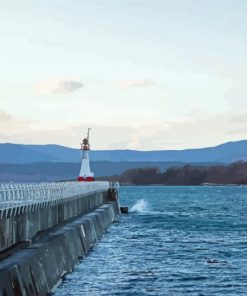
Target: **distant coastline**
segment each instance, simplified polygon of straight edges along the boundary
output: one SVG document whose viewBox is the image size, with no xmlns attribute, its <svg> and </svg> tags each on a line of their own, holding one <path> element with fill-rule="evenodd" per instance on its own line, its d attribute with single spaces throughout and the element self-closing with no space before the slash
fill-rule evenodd
<svg viewBox="0 0 247 296">
<path fill-rule="evenodd" d="M 234 161 L 247 160 L 247 140 L 230 142 L 213 147 L 209 147 L 196 149 L 174 150 L 146 151 L 124 150 L 98 150 L 90 152 L 91 168 L 94 173 L 96 178 L 111 179 L 119 179 L 122 184 L 147 185 L 153 184 L 162 185 L 201 185 L 206 184 L 227 185 L 231 184 L 240 185 L 245 185 L 247 182 L 246 166 L 243 161 L 241 165 L 233 165 Z M 0 182 L 40 182 L 53 181 L 72 180 L 76 179 L 80 166 L 80 150 L 57 145 L 26 145 L 6 143 L 0 143 Z"/>
<path fill-rule="evenodd" d="M 168 186 L 183 186 L 187 185 L 200 186 L 204 186 L 247 185 L 247 162 L 243 161 L 235 162 L 231 164 L 191 164 L 156 162 L 106 162 L 102 161 L 100 162 L 92 162 L 92 167 L 96 174 L 96 180 L 118 181 L 123 186 L 137 185 Z M 58 181 L 75 180 L 79 169 L 79 163 L 35 163 L 31 164 L 0 164 L 0 182 L 31 182 Z"/>
<path fill-rule="evenodd" d="M 112 181 L 119 181 L 121 185 L 148 185 L 181 186 L 191 185 L 196 186 L 222 186 L 229 185 L 234 186 L 247 185 L 247 162 L 239 161 L 228 165 L 199 166 L 185 165 L 182 167 L 171 167 L 162 173 L 158 168 L 153 167 L 129 169 L 119 176 L 113 176 L 109 178 L 99 178 L 102 179 L 109 179 Z"/>
</svg>

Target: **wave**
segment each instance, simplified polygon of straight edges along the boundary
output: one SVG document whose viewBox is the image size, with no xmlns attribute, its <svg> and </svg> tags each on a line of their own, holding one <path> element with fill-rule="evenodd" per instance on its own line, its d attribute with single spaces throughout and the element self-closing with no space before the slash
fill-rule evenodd
<svg viewBox="0 0 247 296">
<path fill-rule="evenodd" d="M 131 207 L 130 212 L 147 212 L 149 210 L 148 205 L 148 203 L 143 199 L 141 199 L 137 201 L 136 204 Z"/>
</svg>

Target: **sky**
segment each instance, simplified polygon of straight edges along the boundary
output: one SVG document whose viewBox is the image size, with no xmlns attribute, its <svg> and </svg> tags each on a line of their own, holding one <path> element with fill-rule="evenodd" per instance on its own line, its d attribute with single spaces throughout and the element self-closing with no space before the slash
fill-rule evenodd
<svg viewBox="0 0 247 296">
<path fill-rule="evenodd" d="M 240 0 L 43 0 L 0 0 L 0 142 L 31 144 L 58 144 L 77 148 L 88 127 L 91 127 L 91 144 L 93 149 L 124 149 L 147 150 L 181 149 L 212 146 L 229 141 L 247 139 L 247 1 Z"/>
</svg>

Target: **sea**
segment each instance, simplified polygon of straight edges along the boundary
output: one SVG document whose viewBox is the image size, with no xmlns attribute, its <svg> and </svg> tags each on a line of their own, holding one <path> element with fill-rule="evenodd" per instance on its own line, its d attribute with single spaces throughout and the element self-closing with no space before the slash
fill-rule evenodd
<svg viewBox="0 0 247 296">
<path fill-rule="evenodd" d="M 247 186 L 175 186 L 132 186 L 120 188 L 120 195 L 121 205 L 129 207 L 130 214 L 122 215 L 118 222 L 114 223 L 103 237 L 86 258 L 80 261 L 72 273 L 68 274 L 62 283 L 55 291 L 55 296 L 84 295 L 94 296 L 109 295 L 129 296 L 158 295 L 195 295 L 199 296 L 208 295 L 247 295 Z"/>
</svg>

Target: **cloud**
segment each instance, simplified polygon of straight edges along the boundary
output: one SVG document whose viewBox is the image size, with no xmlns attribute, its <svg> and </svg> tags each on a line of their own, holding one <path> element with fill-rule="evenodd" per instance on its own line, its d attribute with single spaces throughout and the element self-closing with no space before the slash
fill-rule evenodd
<svg viewBox="0 0 247 296">
<path fill-rule="evenodd" d="M 59 127 L 58 128 L 54 127 L 54 128 L 45 126 L 41 127 L 34 123 L 27 127 L 20 130 L 14 126 L 7 132 L 2 133 L 2 130 L 0 130 L 0 142 L 10 142 L 28 144 L 45 144 L 52 143 L 59 144 L 72 147 L 79 148 L 81 140 L 86 134 L 89 126 L 92 128 L 91 141 L 92 149 L 112 149 L 121 148 L 123 149 L 127 147 L 132 143 L 132 139 L 135 133 L 135 129 L 133 128 L 122 126 L 115 127 L 113 126 L 91 125 L 76 125 Z M 121 140 L 121 144 L 119 143 Z"/>
<path fill-rule="evenodd" d="M 136 125 L 124 126 L 94 124 L 91 122 L 76 125 L 72 124 L 68 125 L 62 122 L 56 126 L 48 123 L 25 121 L 21 119 L 0 111 L 0 142 L 30 143 L 39 144 L 55 143 L 73 147 L 79 147 L 80 140 L 84 137 L 88 127 L 92 127 L 91 143 L 93 149 L 126 149 L 149 150 L 178 149 L 213 146 L 224 142 L 245 139 L 247 138 L 247 122 L 242 121 L 244 113 L 234 115 L 235 119 L 239 117 L 240 121 L 232 122 L 232 113 L 224 113 L 220 115 L 204 115 L 192 116 L 188 118 L 181 118 L 175 121 L 171 121 L 157 122 L 152 124 L 148 123 L 142 126 Z"/>
<path fill-rule="evenodd" d="M 231 122 L 236 123 L 247 123 L 247 114 L 238 114 L 240 115 L 235 115 L 230 118 Z"/>
<path fill-rule="evenodd" d="M 15 135 L 18 135 L 22 133 L 28 133 L 28 129 L 29 130 L 32 123 L 32 122 L 27 121 L 19 119 L 1 110 L 0 111 L 0 119 L 1 135 L 0 140 L 3 141 L 3 140 L 6 141 L 11 138 L 13 142 L 14 140 L 15 142 Z"/>
<path fill-rule="evenodd" d="M 58 83 L 56 88 L 51 92 L 54 94 L 64 94 L 71 93 L 83 87 L 83 84 L 81 82 L 77 81 L 62 81 Z"/>
<path fill-rule="evenodd" d="M 123 88 L 142 87 L 146 87 L 151 86 L 155 84 L 152 80 L 119 80 L 121 81 L 117 81 L 117 85 Z"/>
<path fill-rule="evenodd" d="M 12 116 L 5 112 L 4 111 L 0 111 L 0 122 L 1 124 L 6 123 L 8 123 L 12 121 L 13 120 Z"/>
<path fill-rule="evenodd" d="M 48 80 L 44 81 L 40 81 L 35 84 L 34 89 L 34 93 L 37 95 L 51 95 L 64 94 L 68 94 L 76 91 L 84 86 L 82 82 L 74 80 L 64 80 L 60 81 L 56 80 Z"/>
</svg>

